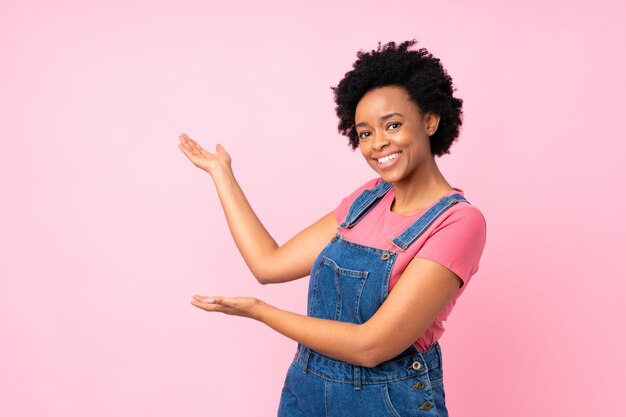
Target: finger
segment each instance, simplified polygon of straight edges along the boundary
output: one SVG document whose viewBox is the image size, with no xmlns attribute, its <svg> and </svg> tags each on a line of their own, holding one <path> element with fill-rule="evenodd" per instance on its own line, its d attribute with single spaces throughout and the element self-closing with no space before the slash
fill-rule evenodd
<svg viewBox="0 0 626 417">
<path fill-rule="evenodd" d="M 190 144 L 190 147 L 194 149 L 198 153 L 204 149 L 197 143 L 197 142 L 190 138 L 189 139 L 188 143 Z"/>
<path fill-rule="evenodd" d="M 184 145 L 186 149 L 192 153 L 199 153 L 202 149 L 194 140 L 190 138 L 187 134 L 184 133 L 179 136 L 180 142 Z"/>
<path fill-rule="evenodd" d="M 191 144 L 191 139 L 185 134 L 179 136 L 179 139 L 181 143 L 179 144 L 179 148 L 181 148 L 181 150 L 185 151 L 186 154 L 190 154 L 193 153 L 194 148 Z"/>
<path fill-rule="evenodd" d="M 217 152 L 222 155 L 228 157 L 229 160 L 230 158 L 230 156 L 228 152 L 224 147 L 223 145 L 219 144 L 216 147 Z"/>
<path fill-rule="evenodd" d="M 193 298 L 198 301 L 210 304 L 214 304 L 215 302 L 214 298 L 212 297 L 198 295 L 194 295 Z"/>
<path fill-rule="evenodd" d="M 232 298 L 230 297 L 218 296 L 211 297 L 211 298 L 214 304 L 217 304 L 225 306 L 233 306 Z"/>
<path fill-rule="evenodd" d="M 192 300 L 191 304 L 196 307 L 202 309 L 206 311 L 212 312 L 216 311 L 217 312 L 223 312 L 224 306 L 216 305 L 217 304 L 212 304 L 200 301 Z"/>
<path fill-rule="evenodd" d="M 184 152 L 187 156 L 189 156 L 189 152 L 185 145 L 183 143 L 179 143 L 181 144 L 178 144 L 179 149 Z"/>
<path fill-rule="evenodd" d="M 188 147 L 188 145 L 191 140 L 188 136 L 188 135 L 184 133 L 179 136 L 179 138 L 180 142 L 186 147 Z"/>
<path fill-rule="evenodd" d="M 234 310 L 230 307 L 218 304 L 212 304 L 200 301 L 195 300 L 190 303 L 194 306 L 208 312 L 218 312 L 230 315 L 232 315 Z"/>
<path fill-rule="evenodd" d="M 215 296 L 217 297 L 212 297 L 213 301 L 214 304 L 218 304 L 223 306 L 225 307 L 234 308 L 238 308 L 238 297 L 233 297 Z"/>
<path fill-rule="evenodd" d="M 226 307 L 235 307 L 236 303 L 236 299 L 231 297 L 217 296 L 210 297 L 204 296 L 197 296 L 201 298 L 197 300 L 206 303 L 206 304 L 219 305 Z"/>
</svg>

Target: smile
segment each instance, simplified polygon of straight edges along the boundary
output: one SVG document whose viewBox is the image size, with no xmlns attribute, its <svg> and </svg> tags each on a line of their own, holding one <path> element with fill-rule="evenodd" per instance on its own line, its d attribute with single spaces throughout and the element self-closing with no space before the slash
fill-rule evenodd
<svg viewBox="0 0 626 417">
<path fill-rule="evenodd" d="M 380 164 L 384 164 L 397 158 L 400 154 L 400 152 L 398 152 L 388 155 L 385 156 L 381 158 L 377 158 L 376 161 Z"/>
</svg>

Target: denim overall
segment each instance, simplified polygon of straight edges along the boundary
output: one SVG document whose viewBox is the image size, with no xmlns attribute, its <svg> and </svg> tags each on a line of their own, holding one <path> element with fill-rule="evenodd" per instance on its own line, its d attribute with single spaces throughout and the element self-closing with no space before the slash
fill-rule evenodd
<svg viewBox="0 0 626 417">
<path fill-rule="evenodd" d="M 420 352 L 412 345 L 399 355 L 372 368 L 357 366 L 331 358 L 300 344 L 295 357 L 287 373 L 278 411 L 278 417 L 406 417 L 415 416 L 448 417 L 443 384 L 442 358 L 439 343 L 437 342 L 425 352 Z M 360 324 L 371 318 L 387 297 L 389 279 L 396 257 L 393 247 L 404 251 L 430 226 L 437 217 L 459 201 L 469 203 L 460 193 L 444 196 L 403 232 L 392 240 L 390 248 L 386 250 L 361 245 L 343 239 L 340 231 L 354 226 L 370 211 L 391 188 L 391 184 L 381 181 L 376 187 L 364 191 L 352 204 L 345 220 L 340 226 L 336 235 L 315 260 L 310 277 L 308 296 L 308 316 Z"/>
</svg>

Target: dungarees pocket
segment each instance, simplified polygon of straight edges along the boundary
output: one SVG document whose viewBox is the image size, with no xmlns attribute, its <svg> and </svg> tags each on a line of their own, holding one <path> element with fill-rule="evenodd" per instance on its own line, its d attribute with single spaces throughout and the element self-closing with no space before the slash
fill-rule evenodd
<svg viewBox="0 0 626 417">
<path fill-rule="evenodd" d="M 359 309 L 361 295 L 368 276 L 370 272 L 343 268 L 330 258 L 323 256 L 315 274 L 312 289 L 310 308 L 310 313 L 315 311 L 317 317 L 341 321 L 347 321 L 361 324 L 363 322 Z"/>
</svg>

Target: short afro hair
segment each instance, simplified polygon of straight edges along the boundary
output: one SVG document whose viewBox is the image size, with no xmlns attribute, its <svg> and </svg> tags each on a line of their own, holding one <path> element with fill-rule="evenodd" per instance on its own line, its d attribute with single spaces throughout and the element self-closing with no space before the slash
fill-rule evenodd
<svg viewBox="0 0 626 417">
<path fill-rule="evenodd" d="M 413 51 L 407 49 L 418 42 L 414 39 L 397 45 L 392 41 L 381 47 L 380 41 L 377 49 L 370 52 L 357 51 L 358 59 L 354 62 L 353 67 L 335 87 L 331 87 L 336 105 L 336 113 L 339 119 L 338 127 L 339 133 L 349 138 L 349 144 L 353 150 L 357 148 L 359 143 L 355 125 L 355 115 L 357 104 L 368 91 L 375 88 L 392 85 L 403 87 L 423 113 L 432 112 L 440 115 L 439 125 L 434 135 L 430 137 L 431 152 L 435 157 L 450 153 L 449 149 L 454 141 L 458 137 L 463 117 L 462 106 L 463 100 L 453 97 L 454 86 L 451 78 L 438 59 L 423 48 Z"/>
</svg>

